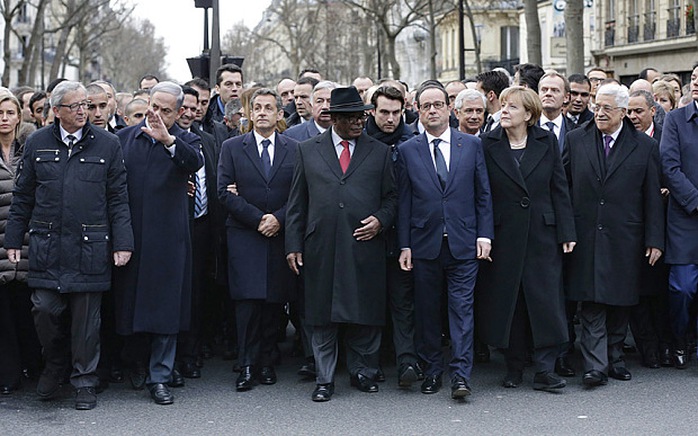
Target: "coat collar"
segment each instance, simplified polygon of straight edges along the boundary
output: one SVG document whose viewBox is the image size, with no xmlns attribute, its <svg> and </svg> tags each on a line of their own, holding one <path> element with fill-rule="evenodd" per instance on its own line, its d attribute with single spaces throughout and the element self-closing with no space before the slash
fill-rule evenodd
<svg viewBox="0 0 698 436">
<path fill-rule="evenodd" d="M 277 172 L 287 153 L 287 141 L 284 136 L 277 133 L 274 146 L 274 157 L 268 180 L 264 173 L 261 164 L 261 160 L 259 154 L 258 146 L 253 132 L 248 132 L 243 137 L 243 150 L 257 170 L 260 176 L 269 182 L 273 179 Z"/>
</svg>

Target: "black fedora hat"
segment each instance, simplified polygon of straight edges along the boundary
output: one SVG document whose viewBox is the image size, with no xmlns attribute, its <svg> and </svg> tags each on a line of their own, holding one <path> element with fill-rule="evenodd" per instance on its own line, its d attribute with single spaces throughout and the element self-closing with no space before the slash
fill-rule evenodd
<svg viewBox="0 0 698 436">
<path fill-rule="evenodd" d="M 365 105 L 356 87 L 352 86 L 348 87 L 336 88 L 331 91 L 330 108 L 323 112 L 327 113 L 349 113 L 362 112 L 366 110 L 373 109 L 374 105 Z"/>
</svg>

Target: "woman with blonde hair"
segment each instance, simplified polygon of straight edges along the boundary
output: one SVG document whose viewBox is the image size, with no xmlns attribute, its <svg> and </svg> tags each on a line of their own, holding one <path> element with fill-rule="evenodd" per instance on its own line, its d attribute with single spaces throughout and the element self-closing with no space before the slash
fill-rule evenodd
<svg viewBox="0 0 698 436">
<path fill-rule="evenodd" d="M 658 80 L 652 84 L 653 94 L 656 102 L 660 104 L 666 113 L 671 111 L 677 107 L 677 101 L 675 96 L 674 89 L 671 84 L 667 82 L 662 80 Z"/>
<path fill-rule="evenodd" d="M 31 292 L 27 285 L 28 259 L 27 235 L 22 249 L 22 260 L 17 264 L 9 262 L 6 251 L 2 246 L 4 242 L 6 224 L 12 199 L 16 169 L 21 156 L 23 144 L 19 141 L 22 124 L 22 112 L 20 104 L 16 97 L 7 91 L 0 91 L 0 275 L 0 394 L 7 395 L 18 389 L 23 376 L 29 377 L 39 373 L 41 362 L 40 346 L 31 315 L 32 304 L 30 298 Z"/>
<path fill-rule="evenodd" d="M 477 330 L 482 341 L 491 346 L 505 349 L 507 372 L 502 384 L 507 388 L 515 388 L 521 384 L 527 351 L 533 349 L 534 370 L 533 389 L 547 391 L 565 388 L 566 382 L 554 373 L 554 367 L 560 346 L 568 341 L 568 335 L 562 279 L 563 253 L 572 252 L 576 239 L 573 213 L 564 170 L 555 134 L 537 126 L 542 110 L 542 105 L 536 92 L 521 86 L 506 88 L 500 95 L 501 109 L 500 126 L 481 136 L 491 188 L 494 214 L 494 241 L 491 254 L 492 262 L 481 264 L 476 288 Z"/>
</svg>

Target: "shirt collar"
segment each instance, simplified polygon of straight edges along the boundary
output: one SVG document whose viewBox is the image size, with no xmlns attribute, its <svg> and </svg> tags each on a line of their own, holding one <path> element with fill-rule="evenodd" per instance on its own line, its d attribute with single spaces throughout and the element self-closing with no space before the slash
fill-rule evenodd
<svg viewBox="0 0 698 436">
<path fill-rule="evenodd" d="M 437 137 L 430 134 L 429 132 L 425 131 L 426 139 L 427 137 L 427 141 L 430 145 L 432 143 L 434 139 L 438 138 L 444 143 L 450 144 L 451 142 L 451 129 L 447 128 L 441 135 Z"/>
<path fill-rule="evenodd" d="M 61 132 L 61 138 L 63 142 L 69 142 L 66 140 L 67 136 L 71 135 L 75 137 L 74 143 L 79 142 L 83 135 L 83 128 L 78 129 L 76 132 L 72 133 L 67 132 L 59 123 L 60 134 Z"/>
<path fill-rule="evenodd" d="M 272 143 L 269 145 L 274 146 L 275 144 L 276 132 L 273 132 L 271 136 L 267 138 L 261 135 L 255 130 L 253 130 L 253 132 L 256 142 L 259 147 L 263 146 L 261 145 L 263 140 L 267 139 Z"/>
<path fill-rule="evenodd" d="M 649 136 L 652 137 L 654 132 L 654 127 L 655 129 L 654 123 L 652 122 L 648 129 L 644 132 Z"/>
<path fill-rule="evenodd" d="M 339 136 L 335 131 L 334 128 L 331 128 L 331 134 L 333 143 L 335 147 L 341 146 L 340 145 L 341 141 L 345 140 Z M 350 146 L 354 146 L 357 142 L 353 139 L 348 139 L 350 140 L 346 140 L 349 142 Z"/>
<path fill-rule="evenodd" d="M 623 127 L 623 122 L 621 122 L 620 126 L 616 131 L 609 135 L 613 138 L 613 141 L 614 145 Z M 605 136 L 607 134 L 602 134 L 602 136 Z"/>
<path fill-rule="evenodd" d="M 321 126 L 314 120 L 313 121 L 313 122 L 318 131 L 322 134 L 323 133 L 328 129 Z"/>
<path fill-rule="evenodd" d="M 552 122 L 554 123 L 556 127 L 561 128 L 562 124 L 562 113 L 560 113 L 555 119 L 551 120 L 547 118 L 544 114 L 541 114 L 540 121 L 540 126 L 544 125 L 548 122 Z"/>
</svg>

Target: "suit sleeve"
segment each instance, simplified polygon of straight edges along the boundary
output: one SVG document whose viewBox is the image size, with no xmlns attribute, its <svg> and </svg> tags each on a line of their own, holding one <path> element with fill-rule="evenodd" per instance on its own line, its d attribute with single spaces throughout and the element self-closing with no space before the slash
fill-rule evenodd
<svg viewBox="0 0 698 436">
<path fill-rule="evenodd" d="M 492 200 L 488 174 L 486 166 L 482 144 L 479 138 L 475 138 L 477 149 L 476 156 L 475 179 L 475 205 L 477 221 L 477 238 L 488 238 L 493 241 L 494 237 L 493 210 Z"/>
<path fill-rule="evenodd" d="M 381 191 L 382 200 L 380 209 L 373 214 L 381 223 L 383 231 L 392 226 L 395 218 L 397 206 L 397 193 L 395 183 L 395 179 L 394 170 L 391 158 L 391 152 L 390 148 L 386 146 L 384 156 L 384 165 L 382 174 Z"/>
<path fill-rule="evenodd" d="M 678 204 L 689 214 L 694 213 L 698 207 L 698 188 L 688 178 L 684 172 L 682 164 L 681 149 L 682 145 L 688 146 L 689 144 L 682 144 L 683 141 L 691 142 L 691 146 L 696 138 L 683 138 L 678 129 L 677 118 L 685 112 L 676 110 L 676 112 L 672 112 L 667 115 L 663 128 L 660 147 L 661 153 L 661 164 L 666 183 L 672 195 Z"/>
<path fill-rule="evenodd" d="M 304 252 L 304 236 L 306 228 L 308 215 L 308 189 L 303 158 L 303 146 L 299 145 L 296 154 L 296 161 L 288 200 L 286 213 L 285 240 L 285 249 L 286 253 L 299 252 Z"/>
<path fill-rule="evenodd" d="M 134 239 L 132 230 L 127 185 L 127 175 L 124 161 L 122 148 L 116 138 L 113 142 L 111 160 L 107 175 L 107 186 L 106 191 L 108 212 L 113 244 L 113 251 L 134 251 Z"/>
<path fill-rule="evenodd" d="M 397 173 L 399 198 L 398 207 L 398 213 L 396 223 L 398 234 L 399 249 L 411 247 L 411 234 L 410 229 L 412 205 L 412 190 L 411 181 L 408 172 L 408 166 L 405 160 L 405 154 L 402 147 L 398 148 Z"/>
<path fill-rule="evenodd" d="M 233 194 L 227 191 L 227 186 L 237 182 L 233 152 L 234 141 L 232 140 L 223 143 L 218 165 L 217 187 L 218 197 L 226 212 L 238 221 L 253 229 L 257 229 L 264 213 L 261 210 L 247 202 L 242 196 Z"/>
<path fill-rule="evenodd" d="M 556 219 L 557 239 L 558 243 L 571 242 L 576 242 L 577 239 L 574 222 L 574 216 L 570 198 L 568 184 L 558 146 L 557 142 L 554 138 L 549 146 L 549 150 L 553 155 L 553 170 L 550 182 L 550 190 Z"/>
<path fill-rule="evenodd" d="M 660 180 L 659 157 L 659 151 L 655 141 L 650 139 L 652 150 L 649 154 L 644 186 L 644 198 L 645 246 L 650 247 L 657 248 L 664 251 L 665 247 L 665 210 L 663 200 L 660 192 L 661 188 Z"/>
<path fill-rule="evenodd" d="M 175 148 L 175 153 L 172 158 L 179 167 L 183 168 L 188 173 L 193 173 L 199 170 L 204 164 L 203 158 L 200 153 L 201 143 L 201 139 L 195 134 L 187 133 L 189 134 L 177 137 L 177 145 Z"/>
</svg>

